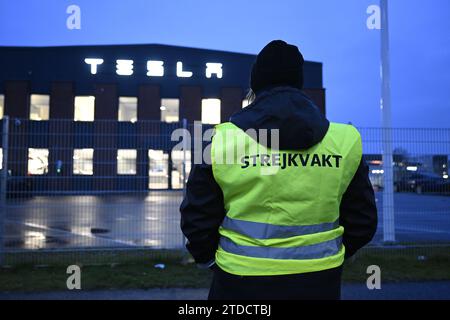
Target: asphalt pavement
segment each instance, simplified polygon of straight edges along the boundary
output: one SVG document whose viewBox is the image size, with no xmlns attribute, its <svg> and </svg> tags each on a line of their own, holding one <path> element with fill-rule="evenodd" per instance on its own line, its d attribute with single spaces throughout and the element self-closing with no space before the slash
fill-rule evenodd
<svg viewBox="0 0 450 320">
<path fill-rule="evenodd" d="M 37 197 L 26 199 L 13 199 L 8 202 L 5 224 L 5 249 L 53 249 L 123 247 L 144 247 L 174 249 L 183 247 L 184 241 L 179 225 L 180 221 L 179 208 L 182 197 L 182 191 L 154 191 L 140 195 L 73 196 Z M 396 240 L 401 242 L 436 243 L 450 242 L 450 196 L 438 195 L 418 195 L 410 193 L 396 193 L 394 198 L 395 204 L 395 220 Z M 383 227 L 382 194 L 377 192 L 376 196 L 379 212 L 379 227 L 372 244 L 382 243 Z"/>
<path fill-rule="evenodd" d="M 11 292 L 0 292 L 0 300 L 206 300 L 208 293 L 208 289 L 194 289 L 172 288 L 170 289 L 128 290 L 111 290 L 89 291 L 80 290 L 74 291 L 46 292 L 25 293 Z M 417 282 L 395 283 L 386 283 L 381 285 L 381 289 L 377 290 L 370 290 L 363 284 L 344 284 L 342 288 L 342 300 L 450 300 L 450 281 L 437 281 L 435 282 Z"/>
</svg>

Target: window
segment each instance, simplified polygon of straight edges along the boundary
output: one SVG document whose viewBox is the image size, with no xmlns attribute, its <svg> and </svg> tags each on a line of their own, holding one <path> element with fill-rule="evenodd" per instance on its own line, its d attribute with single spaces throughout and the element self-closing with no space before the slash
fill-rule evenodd
<svg viewBox="0 0 450 320">
<path fill-rule="evenodd" d="M 205 124 L 216 124 L 220 123 L 221 103 L 220 99 L 202 99 L 202 107 L 201 122 Z"/>
<path fill-rule="evenodd" d="M 242 102 L 242 108 L 244 108 L 248 106 L 250 104 L 248 99 L 243 99 Z"/>
<path fill-rule="evenodd" d="M 135 97 L 119 97 L 119 108 L 118 119 L 119 121 L 136 122 L 137 120 L 137 98 Z"/>
<path fill-rule="evenodd" d="M 38 121 L 43 120 L 48 120 L 49 118 L 49 105 L 50 99 L 49 95 L 33 94 L 32 94 L 30 98 L 30 120 L 34 120 Z"/>
<path fill-rule="evenodd" d="M 94 149 L 90 149 L 86 148 L 87 149 L 74 149 L 73 156 L 73 174 L 76 175 L 93 175 L 93 155 Z"/>
<path fill-rule="evenodd" d="M 95 100 L 95 96 L 76 96 L 75 98 L 74 115 L 74 120 L 77 121 L 94 121 Z"/>
<path fill-rule="evenodd" d="M 3 150 L 4 149 L 0 148 L 0 171 L 3 167 Z"/>
<path fill-rule="evenodd" d="M 135 175 L 136 173 L 137 150 L 125 149 L 119 149 L 117 155 L 117 174 L 122 175 Z"/>
<path fill-rule="evenodd" d="M 0 119 L 3 118 L 4 112 L 4 95 L 0 95 Z"/>
<path fill-rule="evenodd" d="M 163 150 L 148 150 L 149 164 L 149 189 L 168 189 L 168 154 L 163 152 Z"/>
<path fill-rule="evenodd" d="M 161 99 L 161 121 L 166 122 L 178 122 L 179 120 L 179 99 Z"/>
<path fill-rule="evenodd" d="M 48 170 L 48 160 L 49 150 L 47 149 L 39 149 L 29 148 L 28 151 L 28 173 L 32 175 L 40 175 L 47 174 Z"/>
<path fill-rule="evenodd" d="M 183 171 L 184 151 L 180 150 L 172 150 L 172 168 L 171 179 L 173 189 L 183 189 L 183 179 L 184 181 Z M 184 169 L 185 171 L 185 177 L 188 177 L 191 169 L 191 153 L 188 151 L 186 151 L 185 156 L 186 164 Z"/>
</svg>

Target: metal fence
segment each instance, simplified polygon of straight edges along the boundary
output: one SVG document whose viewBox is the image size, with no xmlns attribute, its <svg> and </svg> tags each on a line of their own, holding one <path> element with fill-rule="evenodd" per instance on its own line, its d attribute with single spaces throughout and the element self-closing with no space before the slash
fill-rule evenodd
<svg viewBox="0 0 450 320">
<path fill-rule="evenodd" d="M 393 241 L 398 244 L 423 245 L 450 244 L 450 181 L 449 176 L 450 142 L 450 129 L 392 129 L 386 134 L 387 129 L 375 128 L 358 128 L 362 135 L 364 156 L 369 168 L 369 176 L 376 193 L 379 222 L 378 231 L 371 245 L 379 245 L 384 244 L 386 240 Z M 391 190 L 386 194 L 388 190 L 384 185 L 384 173 L 387 163 L 383 164 L 381 155 L 386 144 L 382 139 L 389 137 L 392 148 L 391 167 L 392 171 Z M 385 218 L 391 216 L 384 211 L 392 211 L 392 221 L 385 222 Z M 386 199 L 392 201 L 387 205 L 383 203 Z M 386 229 L 391 229 L 388 235 Z"/>
<path fill-rule="evenodd" d="M 0 248 L 4 263 L 26 260 L 32 254 L 41 253 L 43 263 L 62 252 L 73 258 L 91 252 L 136 252 L 140 250 L 179 250 L 184 248 L 184 240 L 179 227 L 179 207 L 191 163 L 191 153 L 172 149 L 181 141 L 170 139 L 176 129 L 186 129 L 194 137 L 195 126 L 186 122 L 166 123 L 155 121 L 120 122 L 114 121 L 76 122 L 69 120 L 33 121 L 25 119 L 9 119 L 5 117 L 2 122 L 1 171 L 1 187 Z M 384 196 L 382 152 L 384 135 L 381 128 L 359 128 L 363 138 L 364 155 L 369 167 L 370 178 L 376 193 L 380 224 L 372 245 L 383 245 L 385 238 L 384 210 L 393 209 L 395 219 L 388 223 L 393 227 L 396 244 L 429 244 L 450 243 L 450 180 L 448 174 L 450 147 L 450 129 L 391 129 L 393 152 L 393 208 L 383 206 Z M 201 126 L 200 133 L 212 126 Z"/>
</svg>

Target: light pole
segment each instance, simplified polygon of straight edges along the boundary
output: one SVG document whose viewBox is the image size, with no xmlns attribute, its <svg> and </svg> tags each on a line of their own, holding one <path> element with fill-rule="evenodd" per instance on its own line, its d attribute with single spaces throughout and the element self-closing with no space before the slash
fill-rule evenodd
<svg viewBox="0 0 450 320">
<path fill-rule="evenodd" d="M 380 0 L 381 18 L 381 76 L 382 88 L 381 92 L 382 96 L 381 101 L 382 123 L 382 149 L 383 175 L 383 209 L 383 239 L 384 243 L 391 243 L 395 242 L 394 200 L 393 195 L 393 174 L 392 129 L 391 113 L 390 70 L 389 43 L 388 5 L 388 0 Z"/>
</svg>

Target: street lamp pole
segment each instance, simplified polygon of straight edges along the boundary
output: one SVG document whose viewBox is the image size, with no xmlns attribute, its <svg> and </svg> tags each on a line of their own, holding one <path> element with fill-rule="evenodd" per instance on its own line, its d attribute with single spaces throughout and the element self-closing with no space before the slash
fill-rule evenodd
<svg viewBox="0 0 450 320">
<path fill-rule="evenodd" d="M 388 0 L 380 0 L 381 18 L 381 78 L 382 86 L 381 90 L 382 96 L 381 101 L 382 123 L 382 141 L 383 181 L 383 203 L 382 207 L 383 211 L 383 240 L 386 244 L 395 242 L 394 200 L 393 197 L 393 159 L 391 105 L 390 63 L 389 50 L 389 35 L 388 12 Z"/>
</svg>

